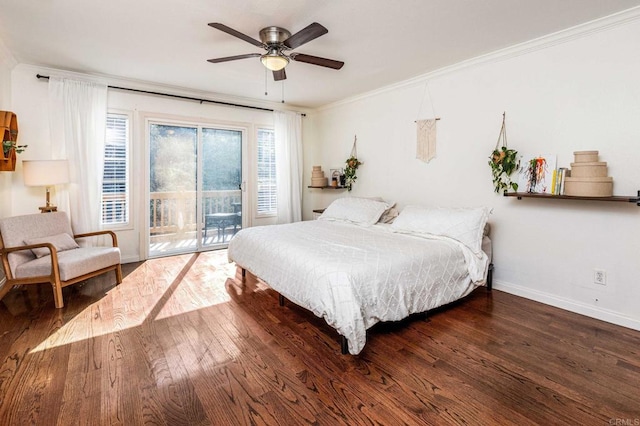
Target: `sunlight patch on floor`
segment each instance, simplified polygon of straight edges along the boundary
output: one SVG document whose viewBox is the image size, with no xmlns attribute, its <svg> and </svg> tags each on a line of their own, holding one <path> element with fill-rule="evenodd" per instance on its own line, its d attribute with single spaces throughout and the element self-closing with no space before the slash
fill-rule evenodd
<svg viewBox="0 0 640 426">
<path fill-rule="evenodd" d="M 88 306 L 57 329 L 29 352 L 33 353 L 82 341 L 94 337 L 114 334 L 138 327 L 149 321 L 163 321 L 230 301 L 231 297 L 224 283 L 235 275 L 235 264 L 227 262 L 225 255 L 185 255 L 185 263 L 177 273 L 173 271 L 161 279 L 147 283 L 148 278 L 146 269 L 155 267 L 154 260 L 147 261 L 128 274 L 123 283 L 109 290 L 104 297 Z M 113 314 L 107 318 L 103 318 L 103 311 L 108 311 Z M 64 321 L 61 311 L 59 323 Z"/>
</svg>

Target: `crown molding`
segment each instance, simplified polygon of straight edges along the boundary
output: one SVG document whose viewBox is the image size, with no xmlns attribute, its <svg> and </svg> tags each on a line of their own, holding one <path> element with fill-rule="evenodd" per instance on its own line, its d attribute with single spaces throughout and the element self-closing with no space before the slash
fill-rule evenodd
<svg viewBox="0 0 640 426">
<path fill-rule="evenodd" d="M 581 24 L 518 44 L 483 55 L 479 56 L 428 72 L 415 77 L 392 84 L 316 108 L 315 111 L 324 111 L 396 90 L 417 85 L 422 85 L 432 79 L 485 64 L 498 62 L 566 43 L 598 33 L 622 26 L 640 19 L 640 6 Z"/>
</svg>

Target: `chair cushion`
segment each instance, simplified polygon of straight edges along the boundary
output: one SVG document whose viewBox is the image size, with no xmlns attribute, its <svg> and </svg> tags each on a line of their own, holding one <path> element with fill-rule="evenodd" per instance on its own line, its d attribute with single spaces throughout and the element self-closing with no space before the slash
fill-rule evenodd
<svg viewBox="0 0 640 426">
<path fill-rule="evenodd" d="M 66 281 L 114 265 L 119 264 L 121 260 L 121 256 L 119 248 L 115 247 L 84 247 L 58 253 L 58 260 L 61 280 Z M 44 256 L 16 266 L 15 276 L 21 278 L 41 276 L 46 276 L 51 274 L 51 256 Z"/>
<path fill-rule="evenodd" d="M 79 248 L 79 246 L 75 240 L 68 234 L 63 233 L 55 235 L 40 238 L 28 239 L 23 242 L 27 245 L 30 245 L 44 243 L 51 243 L 55 247 L 58 252 Z M 31 250 L 37 258 L 50 255 L 50 251 L 48 247 L 32 248 Z"/>
</svg>

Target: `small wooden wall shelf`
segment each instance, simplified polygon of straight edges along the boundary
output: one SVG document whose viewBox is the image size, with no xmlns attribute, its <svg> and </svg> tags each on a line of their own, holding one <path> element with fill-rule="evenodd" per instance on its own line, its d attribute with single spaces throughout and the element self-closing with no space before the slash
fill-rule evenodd
<svg viewBox="0 0 640 426">
<path fill-rule="evenodd" d="M 0 171 L 15 171 L 16 163 L 16 156 L 15 149 L 11 149 L 8 153 L 6 158 L 3 151 L 0 147 Z"/>
<path fill-rule="evenodd" d="M 343 187 L 335 186 L 308 186 L 308 188 L 319 189 L 335 189 L 333 190 L 347 189 L 347 187 L 341 186 Z"/>
<path fill-rule="evenodd" d="M 10 111 L 0 111 L 0 135 L 2 135 L 0 142 L 7 141 L 17 142 L 18 132 L 18 123 L 16 114 Z M 16 150 L 11 148 L 7 154 L 4 153 L 4 147 L 0 145 L 0 171 L 15 171 L 16 163 Z"/>
<path fill-rule="evenodd" d="M 578 196 L 557 195 L 533 193 L 504 193 L 504 196 L 509 197 L 517 197 L 518 201 L 524 198 L 554 199 L 576 200 L 591 201 L 623 202 L 634 203 L 638 206 L 640 206 L 640 191 L 638 191 L 638 195 L 634 197 L 632 196 L 620 196 L 600 197 Z"/>
</svg>

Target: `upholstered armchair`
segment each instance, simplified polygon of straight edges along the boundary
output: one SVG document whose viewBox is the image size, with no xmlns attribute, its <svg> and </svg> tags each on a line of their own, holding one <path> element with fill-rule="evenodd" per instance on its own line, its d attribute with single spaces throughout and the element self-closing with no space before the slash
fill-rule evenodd
<svg viewBox="0 0 640 426">
<path fill-rule="evenodd" d="M 62 308 L 64 304 L 62 293 L 62 288 L 106 272 L 115 271 L 117 284 L 122 282 L 121 257 L 115 233 L 109 230 L 74 235 L 67 214 L 63 212 L 52 212 L 11 217 L 0 219 L 0 256 L 6 279 L 4 286 L 0 290 L 0 299 L 14 286 L 27 284 L 50 283 L 53 289 L 56 308 Z M 81 247 L 81 239 L 94 237 L 106 234 L 111 237 L 111 246 L 91 247 Z"/>
</svg>

